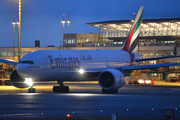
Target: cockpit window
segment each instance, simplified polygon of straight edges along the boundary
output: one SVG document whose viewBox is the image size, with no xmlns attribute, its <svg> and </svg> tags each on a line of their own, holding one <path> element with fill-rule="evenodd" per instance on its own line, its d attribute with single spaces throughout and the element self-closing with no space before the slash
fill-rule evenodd
<svg viewBox="0 0 180 120">
<path fill-rule="evenodd" d="M 19 64 L 34 64 L 34 62 L 32 61 L 19 61 Z"/>
</svg>

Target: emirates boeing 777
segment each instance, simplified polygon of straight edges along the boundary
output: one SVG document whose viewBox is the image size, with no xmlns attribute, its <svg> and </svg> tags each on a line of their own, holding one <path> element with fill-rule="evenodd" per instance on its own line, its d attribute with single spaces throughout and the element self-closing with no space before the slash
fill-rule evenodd
<svg viewBox="0 0 180 120">
<path fill-rule="evenodd" d="M 126 39 L 124 46 L 121 50 L 41 50 L 32 52 L 22 57 L 19 62 L 12 62 L 7 60 L 1 59 L 0 62 L 17 66 L 17 69 L 12 72 L 10 76 L 10 80 L 12 84 L 16 87 L 21 88 L 25 88 L 30 86 L 28 92 L 35 92 L 35 88 L 33 88 L 33 82 L 42 81 L 57 81 L 59 84 L 59 86 L 53 86 L 53 92 L 69 92 L 69 86 L 64 86 L 63 81 L 98 81 L 103 93 L 118 93 L 118 89 L 122 87 L 125 83 L 125 77 L 129 72 L 133 70 L 144 69 L 153 69 L 161 67 L 174 66 L 180 65 L 180 63 L 157 64 L 155 65 L 135 65 L 136 61 L 141 61 L 144 59 L 140 59 L 141 55 L 136 54 L 137 46 L 137 40 L 140 32 L 140 28 L 144 6 L 140 6 L 134 22 L 131 27 L 130 31 Z"/>
</svg>

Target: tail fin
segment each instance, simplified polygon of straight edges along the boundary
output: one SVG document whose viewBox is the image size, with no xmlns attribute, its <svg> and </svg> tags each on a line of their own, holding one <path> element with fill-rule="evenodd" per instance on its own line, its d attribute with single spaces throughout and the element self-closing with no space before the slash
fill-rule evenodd
<svg viewBox="0 0 180 120">
<path fill-rule="evenodd" d="M 140 27 L 142 19 L 142 17 L 144 6 L 140 6 L 137 14 L 133 24 L 132 25 L 129 33 L 126 39 L 124 46 L 122 50 L 129 52 L 136 52 L 137 48 L 137 46 L 138 40 L 137 42 L 140 32 Z"/>
</svg>

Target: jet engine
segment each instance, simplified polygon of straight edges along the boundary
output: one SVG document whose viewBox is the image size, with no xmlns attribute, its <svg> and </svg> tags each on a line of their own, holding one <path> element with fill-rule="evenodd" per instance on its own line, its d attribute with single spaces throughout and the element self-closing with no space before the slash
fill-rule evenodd
<svg viewBox="0 0 180 120">
<path fill-rule="evenodd" d="M 123 86 L 125 83 L 125 77 L 123 73 L 118 70 L 114 69 L 108 69 L 100 73 L 99 78 L 98 76 L 98 81 L 100 85 L 102 88 L 102 92 L 105 93 L 117 93 L 119 88 Z"/>
<path fill-rule="evenodd" d="M 15 87 L 22 88 L 26 88 L 29 86 L 25 83 L 25 79 L 24 79 L 20 76 L 18 75 L 17 70 L 15 70 L 11 73 L 10 78 L 10 80 L 13 86 L 14 84 Z"/>
</svg>

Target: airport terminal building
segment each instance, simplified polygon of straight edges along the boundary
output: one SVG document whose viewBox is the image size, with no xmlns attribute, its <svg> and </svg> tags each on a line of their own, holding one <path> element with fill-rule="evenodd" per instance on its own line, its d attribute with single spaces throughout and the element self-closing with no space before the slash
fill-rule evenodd
<svg viewBox="0 0 180 120">
<path fill-rule="evenodd" d="M 64 49 L 75 50 L 84 50 L 107 49 L 121 49 L 129 32 L 131 26 L 133 22 L 133 20 L 113 20 L 111 21 L 107 21 L 88 23 L 86 24 L 89 25 L 94 26 L 99 28 L 99 33 L 79 34 L 80 33 L 68 34 L 64 34 L 63 41 L 63 46 L 57 47 L 42 47 L 22 48 L 21 53 L 22 56 L 30 52 L 37 50 L 60 50 Z M 144 58 L 149 57 L 169 56 L 176 55 L 180 55 L 180 46 L 179 48 L 180 40 L 180 18 L 156 18 L 154 19 L 142 19 L 141 30 L 139 38 L 138 47 L 138 53 L 142 55 L 143 55 Z M 180 73 L 180 69 L 179 65 L 174 67 L 169 67 L 168 69 L 156 72 L 152 71 L 148 71 L 149 75 L 149 76 L 156 77 L 159 79 L 164 79 L 167 74 L 175 72 L 176 73 Z M 13 57 L 13 48 L 0 48 L 0 58 L 7 59 L 13 59 L 17 60 L 17 48 L 15 48 L 15 57 Z M 144 61 L 146 63 L 150 61 Z"/>
<path fill-rule="evenodd" d="M 155 19 L 144 19 L 142 20 L 141 29 L 138 46 L 139 46 L 139 54 L 141 54 L 145 57 L 154 56 L 159 56 L 176 55 L 180 55 L 180 52 L 176 49 L 179 45 L 180 39 L 180 18 L 159 18 Z M 105 21 L 101 22 L 87 23 L 89 25 L 98 27 L 100 29 L 99 36 L 99 42 L 103 42 L 105 43 L 108 42 L 102 46 L 118 46 L 122 47 L 127 36 L 133 21 L 134 20 L 115 20 L 111 21 Z M 92 45 L 87 43 L 83 46 L 90 46 Z M 112 44 L 107 44 L 109 43 L 111 43 Z"/>
</svg>

